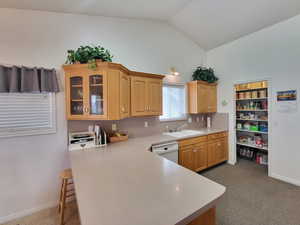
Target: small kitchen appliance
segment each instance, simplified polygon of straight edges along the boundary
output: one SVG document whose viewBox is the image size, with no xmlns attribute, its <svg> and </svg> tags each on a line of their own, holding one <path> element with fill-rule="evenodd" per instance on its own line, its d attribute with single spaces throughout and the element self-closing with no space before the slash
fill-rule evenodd
<svg viewBox="0 0 300 225">
<path fill-rule="evenodd" d="M 70 132 L 69 135 L 69 151 L 78 150 L 82 150 L 90 148 L 96 147 L 95 142 L 95 133 L 93 132 Z"/>
</svg>

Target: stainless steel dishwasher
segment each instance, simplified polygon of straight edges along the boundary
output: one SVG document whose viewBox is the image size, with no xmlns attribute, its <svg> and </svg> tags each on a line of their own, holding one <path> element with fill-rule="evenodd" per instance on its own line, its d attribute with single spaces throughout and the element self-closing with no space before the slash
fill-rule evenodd
<svg viewBox="0 0 300 225">
<path fill-rule="evenodd" d="M 178 143 L 176 142 L 169 142 L 167 143 L 155 145 L 152 146 L 152 152 L 153 152 L 161 156 L 178 164 Z"/>
</svg>

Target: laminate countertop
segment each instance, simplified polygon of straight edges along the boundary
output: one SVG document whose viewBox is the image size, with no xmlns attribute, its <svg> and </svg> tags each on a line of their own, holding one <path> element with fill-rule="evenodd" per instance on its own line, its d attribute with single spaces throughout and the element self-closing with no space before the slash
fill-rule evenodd
<svg viewBox="0 0 300 225">
<path fill-rule="evenodd" d="M 226 130 L 216 129 L 203 129 L 201 135 L 192 136 L 181 138 L 175 138 L 171 136 L 160 134 L 152 136 L 134 138 L 130 138 L 128 141 L 111 144 L 103 148 L 94 148 L 86 150 L 81 150 L 69 152 L 71 159 L 72 168 L 80 217 L 82 225 L 163 225 L 186 224 L 194 219 L 210 208 L 216 205 L 218 200 L 225 193 L 225 187 L 210 180 L 200 175 L 149 151 L 151 145 L 198 136 L 202 136 Z"/>
</svg>

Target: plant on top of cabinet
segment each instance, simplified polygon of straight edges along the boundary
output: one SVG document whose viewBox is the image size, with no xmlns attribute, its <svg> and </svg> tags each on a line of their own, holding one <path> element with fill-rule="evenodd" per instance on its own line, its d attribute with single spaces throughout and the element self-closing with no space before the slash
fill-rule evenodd
<svg viewBox="0 0 300 225">
<path fill-rule="evenodd" d="M 192 76 L 193 80 L 199 80 L 204 81 L 210 83 L 214 83 L 218 81 L 218 77 L 215 76 L 214 71 L 212 68 L 208 68 L 200 66 L 194 71 L 194 72 Z"/>
<path fill-rule="evenodd" d="M 88 67 L 93 70 L 95 70 L 97 66 L 96 60 L 97 61 L 103 61 L 112 62 L 113 55 L 110 52 L 110 51 L 100 46 L 92 46 L 94 47 L 88 46 L 81 46 L 76 50 L 68 50 L 67 53 L 68 53 L 67 57 L 66 64 L 79 64 L 77 63 L 83 64 L 88 63 Z"/>
</svg>

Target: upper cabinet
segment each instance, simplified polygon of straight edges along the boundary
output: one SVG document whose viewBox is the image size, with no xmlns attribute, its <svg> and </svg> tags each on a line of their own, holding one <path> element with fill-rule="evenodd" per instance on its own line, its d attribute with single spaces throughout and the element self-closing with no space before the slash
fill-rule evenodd
<svg viewBox="0 0 300 225">
<path fill-rule="evenodd" d="M 134 72 L 136 73 L 132 73 L 131 84 L 131 116 L 155 116 L 162 115 L 162 80 L 163 76 L 142 73 L 138 73 Z"/>
<path fill-rule="evenodd" d="M 65 74 L 66 108 L 68 120 L 119 120 L 131 116 L 160 115 L 162 111 L 162 80 L 163 76 L 129 71 L 127 68 L 119 64 L 105 62 L 97 63 L 96 69 L 92 70 L 88 68 L 87 64 L 81 64 L 67 65 L 63 66 Z"/>
<path fill-rule="evenodd" d="M 188 83 L 188 112 L 192 114 L 203 113 L 212 113 L 217 112 L 217 84 L 212 84 L 201 81 L 193 81 Z"/>
</svg>

